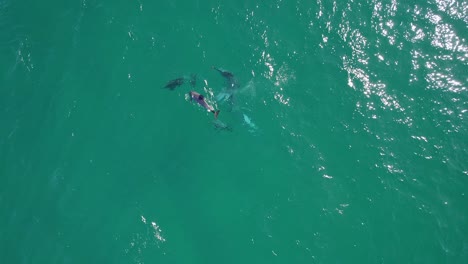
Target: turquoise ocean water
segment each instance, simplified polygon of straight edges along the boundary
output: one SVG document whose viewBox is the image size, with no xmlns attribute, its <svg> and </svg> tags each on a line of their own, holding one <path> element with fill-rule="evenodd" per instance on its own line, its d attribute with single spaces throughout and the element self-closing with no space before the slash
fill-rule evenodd
<svg viewBox="0 0 468 264">
<path fill-rule="evenodd" d="M 251 1 L 105 0 L 58 1 L 0 0 L 0 263 L 468 263 L 468 29 L 468 2 L 448 0 Z M 187 99 L 186 93 L 192 89 L 205 95 L 208 101 L 220 109 L 219 120 L 232 131 L 215 129 L 213 115 Z M 225 88 L 224 78 L 210 67 L 215 66 L 231 71 L 239 83 L 232 105 L 215 99 Z M 162 88 L 169 80 L 197 73 L 196 87 L 185 84 L 172 91 Z"/>
</svg>

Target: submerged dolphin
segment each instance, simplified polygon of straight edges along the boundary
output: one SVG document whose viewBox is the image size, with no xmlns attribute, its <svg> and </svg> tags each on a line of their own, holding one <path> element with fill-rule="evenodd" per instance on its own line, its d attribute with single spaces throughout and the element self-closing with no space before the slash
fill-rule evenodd
<svg viewBox="0 0 468 264">
<path fill-rule="evenodd" d="M 221 103 L 228 102 L 229 112 L 234 111 L 239 115 L 241 119 L 248 127 L 250 132 L 254 132 L 258 131 L 258 127 L 246 113 L 246 111 L 250 111 L 245 107 L 243 107 L 237 104 L 235 100 L 240 94 L 250 93 L 251 97 L 255 95 L 255 86 L 252 79 L 243 87 L 241 89 L 237 81 L 237 80 L 231 72 L 217 68 L 213 66 L 212 68 L 220 73 L 222 77 L 226 79 L 226 87 L 219 93 L 215 97 L 217 101 Z"/>
<path fill-rule="evenodd" d="M 229 102 L 229 111 L 232 111 L 232 109 L 234 105 L 234 94 L 238 89 L 239 85 L 237 80 L 231 72 L 212 66 L 212 69 L 217 70 L 226 81 L 226 85 L 225 89 L 216 96 L 216 100 L 220 102 Z"/>
<path fill-rule="evenodd" d="M 213 69 L 219 72 L 223 78 L 224 77 L 226 80 L 228 89 L 229 88 L 236 88 L 238 87 L 238 83 L 236 79 L 232 73 L 228 71 L 224 70 L 221 69 L 214 66 L 212 66 L 212 70 Z"/>
<path fill-rule="evenodd" d="M 174 79 L 168 82 L 164 87 L 165 88 L 169 88 L 167 89 L 173 90 L 177 87 L 182 85 L 183 83 L 184 85 L 185 79 L 186 78 L 180 77 L 175 79 Z"/>
<path fill-rule="evenodd" d="M 249 116 L 247 116 L 244 112 L 243 114 L 243 118 L 245 123 L 249 126 L 251 130 L 249 131 L 253 132 L 257 130 L 258 129 L 256 125 L 253 122 Z"/>
<path fill-rule="evenodd" d="M 190 100 L 194 100 L 204 108 L 208 111 L 213 113 L 216 120 L 216 118 L 217 118 L 220 111 L 221 110 L 217 110 L 211 105 L 206 102 L 204 96 L 194 91 L 191 91 L 189 92 Z"/>
<path fill-rule="evenodd" d="M 178 87 L 182 85 L 187 81 L 189 81 L 190 85 L 195 88 L 197 80 L 197 76 L 196 74 L 192 74 L 191 73 L 190 78 L 185 76 L 174 79 L 168 82 L 164 87 L 165 88 L 169 88 L 167 89 L 173 90 Z"/>
<path fill-rule="evenodd" d="M 214 124 L 215 129 L 219 130 L 228 131 L 232 132 L 232 127 L 222 122 L 218 119 L 217 119 L 213 121 L 213 126 Z"/>
</svg>

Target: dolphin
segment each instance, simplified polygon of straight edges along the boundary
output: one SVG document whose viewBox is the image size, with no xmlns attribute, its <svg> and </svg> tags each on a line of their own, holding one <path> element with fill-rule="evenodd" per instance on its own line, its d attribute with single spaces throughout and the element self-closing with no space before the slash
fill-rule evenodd
<svg viewBox="0 0 468 264">
<path fill-rule="evenodd" d="M 214 128 L 218 130 L 228 131 L 232 132 L 232 127 L 222 122 L 218 119 L 217 119 L 213 121 Z"/>
<path fill-rule="evenodd" d="M 238 98 L 238 95 L 248 93 L 252 96 L 256 95 L 255 94 L 255 86 L 253 80 L 250 80 L 244 87 L 240 87 L 237 80 L 231 72 L 218 68 L 213 66 L 212 68 L 220 73 L 222 77 L 226 79 L 226 86 L 221 92 L 216 95 L 216 100 L 221 103 L 228 102 L 229 112 L 234 111 L 238 114 L 240 114 L 240 117 L 247 126 L 250 132 L 258 131 L 258 127 L 246 113 L 246 111 L 250 111 L 248 109 L 237 104 L 235 99 Z"/>
<path fill-rule="evenodd" d="M 238 81 L 237 80 L 231 72 L 212 66 L 212 69 L 217 70 L 226 81 L 226 88 L 215 97 L 217 101 L 222 102 L 229 102 L 229 111 L 232 111 L 232 109 L 234 105 L 234 95 L 239 87 Z"/>
<path fill-rule="evenodd" d="M 185 78 L 181 77 L 174 79 L 168 82 L 164 87 L 164 88 L 168 88 L 169 90 L 173 90 L 179 86 L 180 86 L 185 83 Z"/>
<path fill-rule="evenodd" d="M 175 79 L 169 81 L 164 87 L 170 90 L 173 90 L 178 87 L 184 84 L 184 83 L 188 81 L 192 87 L 195 87 L 197 82 L 197 75 L 195 74 L 191 74 L 190 77 L 185 76 L 183 77 L 179 77 Z"/>
<path fill-rule="evenodd" d="M 234 77 L 233 73 L 230 72 L 216 67 L 214 66 L 212 66 L 212 70 L 213 69 L 217 71 L 221 74 L 221 76 L 225 78 L 227 83 L 227 87 L 230 88 L 236 88 L 238 87 L 238 83 L 235 77 Z"/>
<path fill-rule="evenodd" d="M 243 118 L 244 122 L 252 129 L 249 131 L 253 132 L 257 130 L 258 129 L 256 125 L 253 122 L 249 116 L 247 116 L 244 112 L 243 114 Z"/>
<path fill-rule="evenodd" d="M 204 96 L 194 91 L 191 91 L 189 92 L 190 100 L 194 100 L 204 108 L 208 111 L 213 113 L 216 120 L 216 118 L 217 118 L 220 111 L 221 110 L 217 110 L 211 105 L 206 102 Z"/>
</svg>

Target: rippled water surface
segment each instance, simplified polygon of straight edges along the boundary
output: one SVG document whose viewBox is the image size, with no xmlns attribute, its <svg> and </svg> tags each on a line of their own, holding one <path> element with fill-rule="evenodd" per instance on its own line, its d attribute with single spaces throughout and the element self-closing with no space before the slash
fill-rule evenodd
<svg viewBox="0 0 468 264">
<path fill-rule="evenodd" d="M 468 106 L 468 2 L 452 0 L 420 1 L 282 1 L 103 1 L 97 0 L 63 1 L 0 0 L 0 263 L 468 263 L 468 130 L 467 116 Z M 205 95 L 206 102 L 221 110 L 217 121 L 186 95 L 191 89 Z M 168 81 L 180 77 L 189 79 L 192 73 L 198 76 L 193 88 L 188 82 L 173 90 L 162 89 Z M 236 81 L 235 90 L 226 90 L 226 82 L 211 66 L 232 71 Z M 219 101 L 225 91 L 234 97 Z"/>
</svg>

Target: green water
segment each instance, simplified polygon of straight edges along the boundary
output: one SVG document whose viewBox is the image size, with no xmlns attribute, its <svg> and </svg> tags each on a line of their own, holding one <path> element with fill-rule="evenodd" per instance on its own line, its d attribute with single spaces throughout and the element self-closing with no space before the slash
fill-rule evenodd
<svg viewBox="0 0 468 264">
<path fill-rule="evenodd" d="M 468 263 L 468 125 L 466 120 L 468 108 L 468 7 L 466 2 L 449 0 L 425 1 L 370 0 L 364 1 L 142 1 L 62 1 L 0 0 L 0 263 Z M 225 85 L 222 77 L 210 67 L 214 65 L 233 72 L 240 84 L 233 109 L 214 99 Z M 232 128 L 232 132 L 214 129 L 213 115 L 187 99 L 185 94 L 193 88 L 222 110 L 218 119 Z M 195 88 L 185 84 L 172 91 L 162 88 L 169 80 L 194 73 L 199 77 Z M 244 121 L 245 113 L 256 126 L 255 130 Z"/>
</svg>

